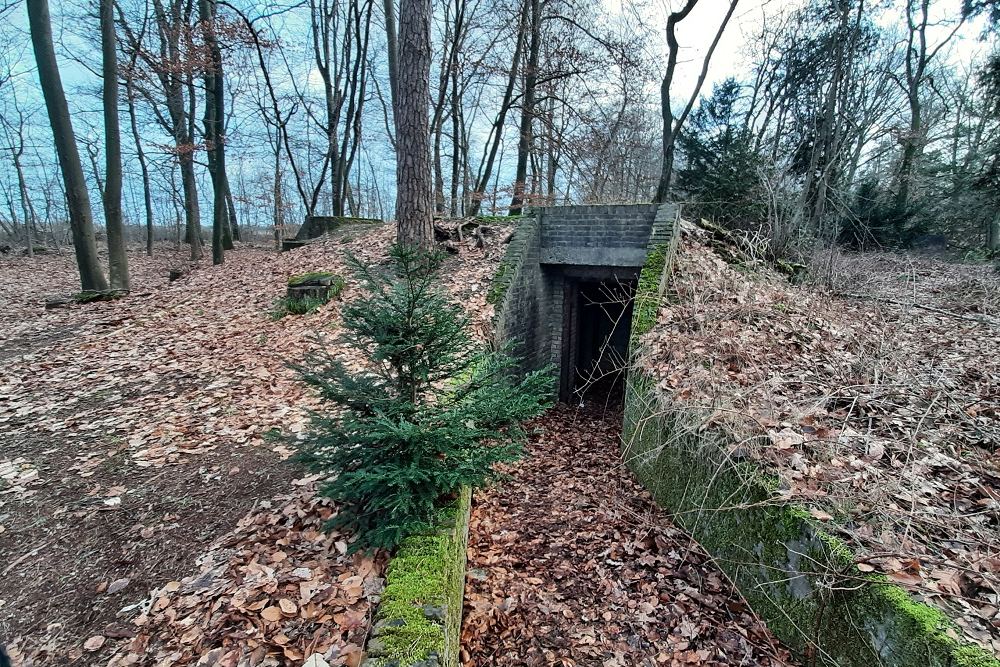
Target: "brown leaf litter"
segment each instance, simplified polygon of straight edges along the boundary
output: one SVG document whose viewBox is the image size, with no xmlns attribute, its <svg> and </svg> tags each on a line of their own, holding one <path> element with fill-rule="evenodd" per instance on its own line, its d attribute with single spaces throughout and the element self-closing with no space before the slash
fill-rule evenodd
<svg viewBox="0 0 1000 667">
<path fill-rule="evenodd" d="M 168 270 L 188 264 L 181 253 L 158 248 L 156 256 L 129 255 L 134 291 L 122 300 L 46 310 L 44 301 L 79 289 L 71 254 L 0 259 L 0 519 L 0 635 L 22 665 L 109 664 L 183 665 L 213 658 L 239 665 L 281 664 L 294 655 L 321 655 L 330 665 L 351 664 L 364 637 L 383 562 L 344 557 L 348 537 L 319 533 L 321 514 L 336 511 L 313 498 L 312 485 L 291 486 L 300 470 L 285 460 L 292 452 L 267 436 L 274 429 L 298 433 L 316 400 L 285 365 L 311 347 L 336 336 L 341 302 L 335 301 L 310 314 L 273 321 L 269 314 L 290 275 L 323 269 L 347 274 L 342 251 L 349 250 L 364 260 L 382 260 L 393 238 L 392 226 L 350 228 L 288 254 L 244 246 L 228 254 L 222 267 L 201 263 L 179 280 L 168 282 Z M 480 335 L 488 331 L 492 310 L 485 297 L 503 248 L 459 243 L 443 274 L 446 287 L 467 308 Z M 349 280 L 342 299 L 355 297 Z"/>
<path fill-rule="evenodd" d="M 861 571 L 879 571 L 912 590 L 917 597 L 944 608 L 970 638 L 1000 655 L 1000 354 L 1000 275 L 987 265 L 960 264 L 902 254 L 828 255 L 816 264 L 825 285 L 796 286 L 758 266 L 730 266 L 701 241 L 695 231 L 687 231 L 680 250 L 671 287 L 660 310 L 658 325 L 644 338 L 649 348 L 643 361 L 675 405 L 711 423 L 722 423 L 745 439 L 739 451 L 782 476 L 785 496 L 812 506 L 814 518 L 825 522 L 858 551 Z"/>
<path fill-rule="evenodd" d="M 476 494 L 471 522 L 462 655 L 464 666 L 570 666 L 633 667 L 661 665 L 788 665 L 791 659 L 707 555 L 663 514 L 620 461 L 621 413 L 590 408 L 582 412 L 561 405 L 529 425 L 532 430 L 526 459 L 506 469 L 510 477 L 495 487 Z"/>
</svg>

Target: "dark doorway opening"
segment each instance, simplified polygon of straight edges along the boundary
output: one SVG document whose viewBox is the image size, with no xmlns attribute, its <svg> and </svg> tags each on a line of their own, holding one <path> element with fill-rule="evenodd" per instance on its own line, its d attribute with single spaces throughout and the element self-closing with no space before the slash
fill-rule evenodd
<svg viewBox="0 0 1000 667">
<path fill-rule="evenodd" d="M 630 270 L 615 271 L 588 269 L 566 271 L 564 286 L 564 307 L 560 399 L 565 402 L 592 402 L 617 403 L 623 401 L 636 279 L 635 272 Z"/>
</svg>

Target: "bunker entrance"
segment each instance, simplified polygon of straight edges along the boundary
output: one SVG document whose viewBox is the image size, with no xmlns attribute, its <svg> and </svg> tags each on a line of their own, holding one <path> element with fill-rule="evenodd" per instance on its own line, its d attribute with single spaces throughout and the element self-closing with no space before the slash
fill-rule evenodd
<svg viewBox="0 0 1000 667">
<path fill-rule="evenodd" d="M 626 270 L 575 269 L 566 271 L 564 277 L 562 350 L 560 388 L 560 399 L 565 402 L 595 401 L 614 403 L 623 401 L 634 298 L 637 278 L 634 271 Z"/>
</svg>

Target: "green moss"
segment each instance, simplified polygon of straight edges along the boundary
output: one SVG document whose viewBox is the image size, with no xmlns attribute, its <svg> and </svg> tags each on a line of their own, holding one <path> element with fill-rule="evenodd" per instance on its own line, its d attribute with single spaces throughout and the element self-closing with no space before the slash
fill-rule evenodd
<svg viewBox="0 0 1000 667">
<path fill-rule="evenodd" d="M 659 244 L 652 249 L 647 256 L 646 262 L 641 271 L 636 290 L 633 313 L 630 344 L 633 350 L 641 336 L 650 331 L 655 324 L 658 314 L 660 298 L 660 286 L 666 266 L 669 249 L 669 244 Z"/>
<path fill-rule="evenodd" d="M 369 654 L 376 665 L 397 664 L 402 667 L 427 659 L 432 654 L 437 655 L 445 667 L 457 667 L 465 575 L 465 554 L 471 491 L 465 488 L 456 501 L 442 510 L 438 531 L 430 534 L 413 536 L 405 540 L 391 560 L 387 575 L 387 582 L 377 614 L 376 637 L 369 645 Z"/>
<path fill-rule="evenodd" d="M 955 660 L 956 667 L 997 667 L 1000 663 L 997 658 L 978 646 L 965 645 L 960 647 L 954 651 L 953 656 Z"/>
<path fill-rule="evenodd" d="M 496 304 L 502 301 L 510 285 L 511 281 L 509 276 L 512 272 L 510 264 L 505 260 L 499 266 L 492 280 L 486 297 L 487 303 Z"/>
<path fill-rule="evenodd" d="M 115 300 L 124 297 L 128 292 L 124 290 L 84 290 L 73 295 L 73 300 L 77 303 L 82 304 L 95 303 L 93 302 Z"/>
<path fill-rule="evenodd" d="M 275 321 L 283 318 L 288 315 L 302 315 L 310 313 L 318 309 L 327 303 L 330 299 L 325 299 L 313 297 L 307 297 L 300 299 L 291 299 L 287 297 L 283 297 L 275 302 L 270 313 L 270 318 Z"/>
<path fill-rule="evenodd" d="M 292 287 L 299 286 L 310 281 L 328 279 L 337 279 L 342 282 L 344 280 L 332 272 L 320 271 L 314 271 L 295 275 L 289 277 L 287 281 L 288 286 Z"/>
</svg>

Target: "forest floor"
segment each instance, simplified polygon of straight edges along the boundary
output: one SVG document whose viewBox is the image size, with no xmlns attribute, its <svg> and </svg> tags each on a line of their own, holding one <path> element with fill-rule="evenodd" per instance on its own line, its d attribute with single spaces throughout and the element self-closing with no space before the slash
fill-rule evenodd
<svg viewBox="0 0 1000 667">
<path fill-rule="evenodd" d="M 168 270 L 188 266 L 185 255 L 169 249 L 130 257 L 134 291 L 122 300 L 46 310 L 45 300 L 78 290 L 74 261 L 69 255 L 0 258 L 0 634 L 18 665 L 249 665 L 358 665 L 381 588 L 385 557 L 347 556 L 350 536 L 320 531 L 334 508 L 315 496 L 315 480 L 287 459 L 292 452 L 271 434 L 301 431 L 315 399 L 285 365 L 318 344 L 313 335 L 335 336 L 341 302 L 335 301 L 309 315 L 272 320 L 271 312 L 290 275 L 316 270 L 344 271 L 343 250 L 368 260 L 383 256 L 391 240 L 390 227 L 347 230 L 290 254 L 246 247 L 228 254 L 224 266 L 202 264 L 171 284 Z M 665 519 L 617 461 L 619 417 L 559 411 L 540 420 L 528 460 L 511 469 L 512 481 L 478 495 L 472 535 L 474 577 L 469 589 L 468 664 L 782 664 L 783 654 L 704 554 Z M 484 299 L 503 248 L 463 245 L 444 273 L 445 285 L 470 314 L 478 337 L 489 332 L 493 310 Z M 342 299 L 354 298 L 349 282 Z"/>
<path fill-rule="evenodd" d="M 220 665 L 235 665 L 246 653 L 258 665 L 270 654 L 293 664 L 311 654 L 324 655 L 332 665 L 357 663 L 380 586 L 382 560 L 344 555 L 349 537 L 319 532 L 322 517 L 333 511 L 312 497 L 313 481 L 287 459 L 292 452 L 267 436 L 274 431 L 298 432 L 314 399 L 286 366 L 315 344 L 314 335 L 335 336 L 340 303 L 334 302 L 309 315 L 272 320 L 270 313 L 289 276 L 318 269 L 344 272 L 344 249 L 364 259 L 382 258 L 392 239 L 391 227 L 349 230 L 289 254 L 245 247 L 228 254 L 224 266 L 202 265 L 171 284 L 168 269 L 187 266 L 183 255 L 163 248 L 153 257 L 131 254 L 133 292 L 123 300 L 45 310 L 44 300 L 79 290 L 72 255 L 0 258 L 0 639 L 23 665 L 188 664 L 214 649 Z M 444 275 L 449 290 L 467 307 L 480 334 L 489 326 L 491 310 L 484 298 L 500 252 L 463 247 Z"/>
<path fill-rule="evenodd" d="M 509 480 L 477 494 L 471 520 L 462 659 L 467 667 L 536 667 L 559 666 L 640 667 L 694 665 L 750 665 L 766 667 L 795 664 L 700 547 L 670 521 L 620 461 L 621 412 L 600 407 L 581 409 L 559 406 L 530 424 L 527 457 L 506 469 Z"/>
<path fill-rule="evenodd" d="M 703 234 L 692 228 L 682 244 L 668 296 L 661 308 L 658 325 L 648 335 L 649 352 L 643 362 L 676 404 L 738 434 L 733 456 L 748 457 L 781 476 L 783 495 L 811 507 L 811 513 L 856 550 L 861 572 L 880 572 L 948 613 L 969 639 L 1000 655 L 1000 357 L 1000 274 L 990 265 L 952 263 L 929 257 L 888 253 L 826 256 L 818 265 L 817 284 L 798 286 L 760 267 L 732 266 L 711 248 Z"/>
</svg>

